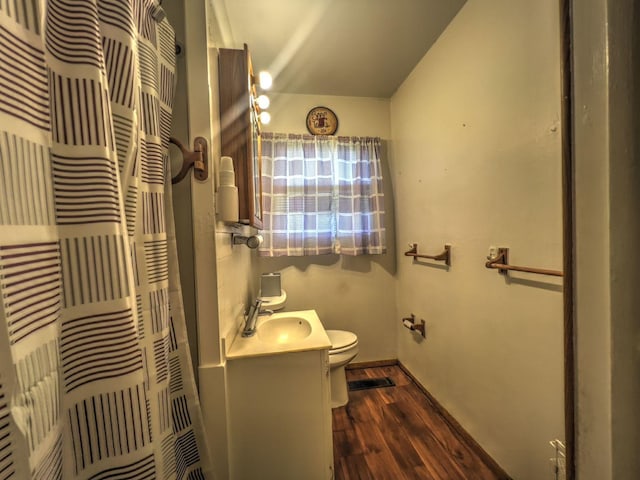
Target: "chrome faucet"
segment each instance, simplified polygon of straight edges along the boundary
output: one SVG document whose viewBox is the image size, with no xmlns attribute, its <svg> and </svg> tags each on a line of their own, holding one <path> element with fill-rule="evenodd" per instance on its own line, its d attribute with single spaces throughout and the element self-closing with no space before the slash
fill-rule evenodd
<svg viewBox="0 0 640 480">
<path fill-rule="evenodd" d="M 257 298 L 249 308 L 249 310 L 246 316 L 246 321 L 245 326 L 242 332 L 242 337 L 250 337 L 254 335 L 256 330 L 256 325 L 258 317 L 262 304 L 262 299 Z"/>
</svg>

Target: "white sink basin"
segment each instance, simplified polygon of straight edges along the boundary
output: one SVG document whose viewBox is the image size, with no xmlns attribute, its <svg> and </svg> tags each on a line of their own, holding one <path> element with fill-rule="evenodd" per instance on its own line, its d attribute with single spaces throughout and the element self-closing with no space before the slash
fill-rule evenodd
<svg viewBox="0 0 640 480">
<path fill-rule="evenodd" d="M 331 343 L 314 309 L 305 311 L 281 312 L 259 317 L 256 326 L 256 334 L 250 337 L 241 337 L 242 325 L 239 326 L 233 341 L 226 352 L 226 359 L 234 359 L 272 355 L 302 351 L 330 349 Z"/>
<path fill-rule="evenodd" d="M 304 318 L 296 316 L 281 317 L 271 318 L 259 325 L 257 329 L 257 335 L 260 340 L 267 342 L 281 344 L 286 344 L 300 341 L 309 336 L 312 331 L 311 324 Z"/>
</svg>

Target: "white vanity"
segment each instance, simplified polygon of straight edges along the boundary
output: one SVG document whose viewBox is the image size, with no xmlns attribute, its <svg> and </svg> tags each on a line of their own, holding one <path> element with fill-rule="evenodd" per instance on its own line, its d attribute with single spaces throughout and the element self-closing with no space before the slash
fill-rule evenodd
<svg viewBox="0 0 640 480">
<path fill-rule="evenodd" d="M 227 368 L 230 480 L 308 480 L 333 479 L 333 455 L 328 352 L 331 344 L 315 311 L 306 311 L 278 313 L 258 319 L 255 334 L 247 339 L 237 335 L 227 353 Z"/>
</svg>

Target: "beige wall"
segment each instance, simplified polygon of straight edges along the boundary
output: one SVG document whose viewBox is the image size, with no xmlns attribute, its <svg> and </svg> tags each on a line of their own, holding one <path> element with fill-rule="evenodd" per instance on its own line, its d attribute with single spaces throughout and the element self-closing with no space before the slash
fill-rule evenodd
<svg viewBox="0 0 640 480">
<path fill-rule="evenodd" d="M 260 273 L 278 271 L 282 273 L 282 282 L 288 296 L 286 310 L 315 309 L 326 328 L 354 331 L 359 339 L 359 352 L 356 362 L 397 358 L 396 347 L 394 273 L 395 269 L 394 215 L 386 141 L 382 159 L 385 184 L 385 195 L 390 199 L 386 203 L 386 219 L 388 246 L 388 254 L 352 257 L 333 255 L 302 257 L 260 258 L 258 264 Z M 282 94 L 270 94 L 272 121 L 265 129 L 272 132 L 295 133 L 307 133 L 305 120 L 308 111 L 315 106 L 322 105 L 331 108 L 339 118 L 338 135 L 361 136 L 377 136 L 387 140 L 390 136 L 389 113 L 389 100 L 371 98 Z"/>
<path fill-rule="evenodd" d="M 272 118 L 271 123 L 265 127 L 265 131 L 284 133 L 308 133 L 306 126 L 306 115 L 314 106 L 325 106 L 332 109 L 337 115 L 339 122 L 338 130 L 335 135 L 356 136 L 376 136 L 388 141 L 390 137 L 390 99 L 359 97 L 333 96 L 290 94 L 273 92 L 268 94 L 271 100 L 271 104 L 269 108 Z"/>
<path fill-rule="evenodd" d="M 509 246 L 511 264 L 562 269 L 559 31 L 557 0 L 469 0 L 447 29 L 391 99 L 392 150 L 398 245 L 417 242 L 421 252 L 438 253 L 444 243 L 452 243 L 452 268 L 413 264 L 399 252 L 397 290 L 398 316 L 412 312 L 427 321 L 427 340 L 419 343 L 408 331 L 397 325 L 399 359 L 507 471 L 518 480 L 551 478 L 549 440 L 563 437 L 563 318 L 561 280 L 550 277 L 513 273 L 507 278 L 483 266 L 490 246 Z"/>
</svg>

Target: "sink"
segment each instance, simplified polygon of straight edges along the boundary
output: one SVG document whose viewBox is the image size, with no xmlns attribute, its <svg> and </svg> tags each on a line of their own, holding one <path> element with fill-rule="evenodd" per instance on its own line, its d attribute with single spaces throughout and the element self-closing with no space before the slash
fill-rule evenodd
<svg viewBox="0 0 640 480">
<path fill-rule="evenodd" d="M 257 335 L 259 339 L 265 342 L 280 344 L 286 344 L 300 341 L 306 338 L 311 334 L 312 330 L 311 324 L 304 318 L 296 316 L 281 317 L 271 318 L 261 323 L 257 329 Z"/>
<path fill-rule="evenodd" d="M 277 312 L 267 316 L 262 316 L 257 319 L 255 335 L 248 337 L 242 337 L 242 324 L 238 325 L 234 338 L 226 353 L 226 359 L 240 359 L 244 358 L 266 356 L 305 351 L 330 349 L 331 343 L 319 318 L 314 310 L 302 310 L 304 311 Z"/>
</svg>

